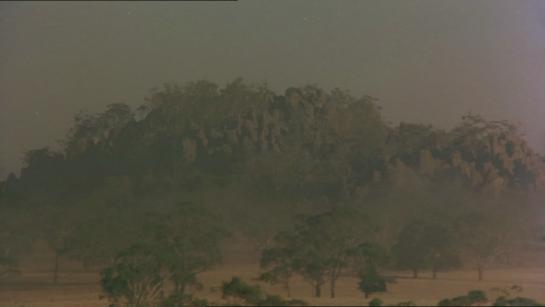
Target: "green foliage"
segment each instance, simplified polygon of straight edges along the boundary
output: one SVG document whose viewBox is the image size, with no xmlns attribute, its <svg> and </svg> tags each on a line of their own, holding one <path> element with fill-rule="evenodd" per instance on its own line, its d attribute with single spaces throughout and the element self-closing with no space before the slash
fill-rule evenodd
<svg viewBox="0 0 545 307">
<path fill-rule="evenodd" d="M 545 306 L 545 304 L 540 303 L 532 299 L 519 296 L 519 295 L 524 289 L 520 286 L 515 284 L 508 287 L 495 287 L 490 290 L 496 295 L 496 299 L 494 301 L 493 306 Z"/>
<path fill-rule="evenodd" d="M 545 306 L 545 304 L 540 303 L 532 299 L 523 297 L 508 298 L 504 297 L 500 297 L 494 302 L 493 306 L 541 306 Z"/>
<path fill-rule="evenodd" d="M 400 268 L 411 269 L 416 278 L 419 270 L 431 267 L 434 273 L 440 270 L 456 267 L 459 263 L 454 243 L 455 243 L 453 232 L 447 226 L 437 221 L 420 220 L 422 221 L 415 221 L 407 225 L 401 232 L 396 243 L 392 249 L 394 255 L 396 256 L 397 264 Z"/>
<path fill-rule="evenodd" d="M 34 233 L 30 227 L 32 222 L 24 208 L 0 208 L 0 278 L 9 277 L 9 276 L 19 274 L 19 262 L 20 258 L 32 250 L 32 244 L 34 240 Z"/>
<path fill-rule="evenodd" d="M 328 92 L 314 86 L 292 88 L 278 95 L 263 85 L 249 85 L 238 79 L 223 86 L 202 80 L 181 86 L 169 84 L 151 91 L 146 103 L 135 112 L 126 104 L 113 104 L 97 114 L 77 114 L 61 149 L 55 151 L 45 148 L 31 150 L 26 154 L 20 178 L 12 174 L 0 186 L 0 208 L 25 208 L 31 221 L 9 229 L 24 229 L 23 234 L 0 228 L 0 251 L 4 267 L 13 267 L 26 248 L 13 248 L 20 242 L 29 242 L 38 237 L 44 238 L 59 256 L 76 259 L 90 265 L 112 265 L 129 261 L 127 256 L 119 257 L 133 246 L 145 246 L 163 269 L 161 277 L 172 283 L 177 292 L 185 294 L 185 288 L 198 286 L 197 274 L 219 260 L 218 244 L 225 235 L 217 218 L 202 211 L 203 207 L 183 205 L 173 211 L 170 206 L 183 200 L 192 199 L 221 215 L 230 217 L 232 230 L 243 230 L 254 235 L 253 240 L 267 242 L 278 231 L 271 246 L 263 245 L 261 280 L 282 284 L 288 289 L 290 278 L 296 273 L 312 284 L 316 295 L 320 295 L 322 285 L 331 282 L 331 296 L 335 295 L 335 281 L 347 270 L 360 271 L 371 265 L 384 265 L 390 257 L 382 247 L 389 245 L 399 233 L 393 254 L 400 266 L 416 270 L 430 268 L 435 272 L 456 267 L 459 259 L 450 228 L 446 223 L 406 222 L 435 210 L 449 212 L 464 211 L 466 200 L 452 186 L 452 178 L 465 176 L 453 166 L 455 152 L 482 177 L 486 165 L 491 164 L 510 186 L 532 186 L 538 171 L 516 160 L 511 173 L 492 152 L 490 143 L 506 143 L 509 158 L 528 148 L 517 145 L 517 129 L 505 122 L 488 122 L 477 116 L 467 116 L 461 125 L 450 131 L 441 131 L 429 126 L 402 123 L 396 128 L 385 123 L 375 99 L 366 96 L 357 98 L 338 88 Z M 480 270 L 500 254 L 503 237 L 496 229 L 482 228 L 480 219 L 461 217 L 457 222 L 460 244 L 468 259 L 475 259 Z M 484 183 L 472 186 L 466 177 L 460 184 L 460 191 L 481 191 Z M 296 213 L 306 214 L 290 230 L 280 232 Z M 360 211 L 383 224 L 381 234 Z M 440 166 L 427 170 L 423 153 L 431 153 L 430 164 Z M 167 296 L 172 301 L 185 301 L 186 296 Z M 254 219 L 254 212 L 262 212 L 260 219 Z M 230 195 L 231 199 L 209 195 Z"/>
<path fill-rule="evenodd" d="M 483 291 L 479 290 L 470 290 L 467 295 L 463 296 L 458 296 L 451 299 L 444 299 L 438 302 L 438 306 L 470 306 L 476 304 L 480 304 L 485 303 L 489 300 L 486 295 Z"/>
<path fill-rule="evenodd" d="M 372 293 L 383 292 L 387 290 L 386 282 L 385 278 L 380 275 L 375 265 L 370 263 L 365 270 L 360 273 L 360 281 L 358 285 L 359 289 L 363 292 L 366 298 Z"/>
<path fill-rule="evenodd" d="M 484 292 L 480 290 L 472 290 L 468 292 L 467 296 L 471 301 L 476 302 L 486 302 L 488 299 L 485 293 L 486 292 Z"/>
<path fill-rule="evenodd" d="M 162 271 L 162 264 L 151 247 L 142 245 L 134 245 L 120 253 L 116 258 L 113 265 L 103 270 L 101 274 L 101 285 L 106 297 L 115 305 L 140 307 L 151 306 L 158 303 L 162 298 L 162 291 L 167 278 Z"/>
<path fill-rule="evenodd" d="M 323 213 L 307 217 L 301 217 L 292 231 L 279 233 L 275 238 L 273 247 L 264 251 L 262 255 L 262 267 L 271 267 L 266 276 L 273 281 L 280 279 L 287 281 L 293 273 L 299 274 L 314 287 L 316 296 L 320 296 L 322 286 L 328 279 L 331 283 L 331 297 L 335 295 L 335 283 L 341 272 L 347 268 L 354 262 L 354 258 L 372 257 L 367 255 L 364 243 L 368 241 L 372 234 L 373 229 L 369 225 L 365 216 L 357 209 L 346 207 L 340 207 Z"/>
<path fill-rule="evenodd" d="M 243 281 L 238 277 L 234 277 L 228 282 L 223 282 L 222 287 L 222 296 L 225 300 L 225 298 L 233 297 L 240 298 L 246 301 L 251 304 L 256 304 L 262 300 L 263 295 L 262 291 L 259 286 L 252 286 L 248 284 Z"/>
<path fill-rule="evenodd" d="M 368 305 L 373 307 L 377 307 L 382 306 L 383 302 L 383 301 L 377 298 L 374 298 L 370 301 L 369 301 Z"/>
<path fill-rule="evenodd" d="M 306 302 L 299 300 L 285 300 L 277 295 L 269 295 L 262 291 L 260 287 L 256 285 L 254 286 L 250 285 L 243 281 L 238 277 L 234 277 L 228 282 L 223 282 L 222 287 L 222 297 L 225 299 L 231 297 L 241 299 L 250 305 L 257 306 L 307 306 Z"/>
<path fill-rule="evenodd" d="M 160 307 L 205 307 L 209 306 L 208 301 L 203 299 L 195 299 L 192 295 L 176 293 L 174 293 L 163 299 L 160 303 Z"/>
<path fill-rule="evenodd" d="M 487 265 L 498 259 L 498 257 L 505 253 L 504 249 L 507 245 L 509 232 L 498 224 L 491 216 L 481 212 L 474 211 L 460 215 L 456 221 L 456 229 L 460 244 L 467 255 L 474 262 L 478 272 L 478 279 L 482 281 L 483 275 L 483 271 Z"/>
<path fill-rule="evenodd" d="M 400 302 L 392 306 L 406 307 L 409 307 L 418 306 L 412 301 L 402 301 L 404 302 Z"/>
<path fill-rule="evenodd" d="M 168 306 L 182 306 L 193 299 L 185 294 L 190 286 L 200 287 L 196 275 L 220 260 L 219 241 L 225 234 L 220 224 L 215 223 L 214 217 L 201 207 L 190 203 L 181 203 L 174 212 L 162 213 L 148 213 L 140 219 L 142 226 L 138 242 L 120 252 L 112 265 L 103 271 L 101 284 L 109 300 L 115 303 L 121 301 L 128 305 L 133 304 L 150 304 L 163 301 Z M 173 286 L 169 294 L 164 286 L 167 281 Z"/>
</svg>

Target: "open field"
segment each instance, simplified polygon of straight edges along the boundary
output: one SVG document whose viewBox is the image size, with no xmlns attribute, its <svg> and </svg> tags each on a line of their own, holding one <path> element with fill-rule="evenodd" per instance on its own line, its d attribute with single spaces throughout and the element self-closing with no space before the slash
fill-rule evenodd
<svg viewBox="0 0 545 307">
<path fill-rule="evenodd" d="M 96 270 L 86 270 L 78 264 L 64 260 L 61 267 L 60 283 L 56 286 L 51 283 L 52 254 L 44 252 L 24 260 L 22 275 L 0 283 L 0 306 L 34 307 L 54 307 L 63 306 L 86 307 L 106 306 L 107 302 L 99 299 L 100 291 Z M 506 287 L 516 283 L 524 289 L 521 295 L 533 298 L 541 302 L 545 302 L 545 267 L 519 267 L 521 268 L 493 269 L 485 271 L 485 280 L 481 282 L 476 281 L 476 272 L 471 270 L 462 270 L 439 274 L 438 279 L 432 281 L 430 272 L 423 272 L 418 280 L 412 279 L 409 272 L 394 272 L 390 274 L 398 276 L 397 283 L 389 285 L 389 292 L 372 297 L 379 297 L 387 304 L 411 300 L 420 305 L 435 305 L 440 299 L 465 294 L 468 290 L 477 289 L 488 291 L 494 287 Z M 228 304 L 229 302 L 222 300 L 220 292 L 216 289 L 225 281 L 234 276 L 239 276 L 250 282 L 258 275 L 258 264 L 256 255 L 238 247 L 227 252 L 223 264 L 201 275 L 201 280 L 206 287 L 196 295 L 218 304 Z M 312 287 L 296 277 L 292 282 L 292 297 L 304 300 L 313 305 L 366 305 L 367 301 L 356 288 L 357 280 L 352 277 L 343 277 L 337 283 L 337 299 L 328 298 L 329 290 L 327 284 L 323 289 L 323 298 L 312 298 Z M 282 288 L 262 284 L 263 288 L 271 293 L 286 295 Z"/>
</svg>

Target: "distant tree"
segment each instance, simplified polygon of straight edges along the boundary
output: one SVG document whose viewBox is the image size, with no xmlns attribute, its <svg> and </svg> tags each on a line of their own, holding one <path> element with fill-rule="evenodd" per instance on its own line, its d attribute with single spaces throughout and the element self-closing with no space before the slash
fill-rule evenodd
<svg viewBox="0 0 545 307">
<path fill-rule="evenodd" d="M 342 271 L 350 265 L 352 253 L 355 248 L 372 237 L 373 231 L 366 219 L 358 210 L 345 207 L 340 207 L 324 213 L 301 219 L 295 226 L 294 230 L 278 237 L 274 243 L 272 249 L 268 250 L 263 259 L 274 255 L 274 261 L 273 266 L 278 274 L 283 275 L 284 280 L 294 272 L 298 273 L 313 286 L 317 297 L 321 296 L 321 287 L 329 280 L 331 287 L 331 297 L 335 297 L 335 284 Z"/>
<path fill-rule="evenodd" d="M 379 274 L 375 264 L 368 264 L 365 270 L 360 273 L 360 277 L 359 288 L 364 294 L 367 299 L 371 293 L 384 292 L 387 290 L 386 279 Z"/>
<path fill-rule="evenodd" d="M 137 219 L 134 208 L 132 212 L 127 212 L 126 208 L 121 208 L 118 206 L 114 206 L 107 208 L 100 206 L 95 206 L 87 212 L 77 225 L 75 225 L 71 233 L 66 239 L 66 244 L 64 254 L 68 257 L 82 262 L 86 266 L 112 264 L 117 254 L 122 250 L 138 240 L 138 234 L 136 228 L 137 221 L 131 219 Z"/>
<path fill-rule="evenodd" d="M 63 205 L 53 206 L 44 206 L 40 211 L 41 213 L 39 231 L 42 237 L 47 243 L 54 253 L 53 278 L 53 283 L 58 283 L 61 257 L 63 257 L 67 251 L 68 243 L 73 234 L 75 228 L 79 223 L 78 218 L 82 218 L 77 211 L 78 208 L 71 208 Z"/>
<path fill-rule="evenodd" d="M 112 265 L 101 272 L 101 285 L 106 298 L 115 306 L 153 306 L 159 303 L 163 298 L 163 287 L 168 278 L 162 271 L 163 268 L 153 249 L 144 245 L 135 245 L 119 253 Z"/>
<path fill-rule="evenodd" d="M 21 257 L 31 251 L 34 237 L 35 234 L 30 227 L 31 217 L 20 208 L 0 208 L 0 278 L 19 273 L 18 265 Z"/>
<path fill-rule="evenodd" d="M 219 242 L 225 235 L 223 228 L 216 218 L 200 206 L 185 202 L 178 205 L 175 210 L 165 213 L 156 213 L 150 212 L 140 218 L 138 222 L 142 223 L 138 243 L 120 252 L 113 265 L 106 268 L 103 272 L 102 286 L 106 294 L 112 302 L 121 299 L 128 302 L 135 298 L 145 297 L 145 302 L 149 303 L 160 298 L 167 300 L 171 306 L 175 302 L 182 304 L 191 298 L 187 292 L 189 287 L 200 285 L 197 279 L 197 274 L 207 269 L 212 265 L 220 260 Z M 118 278 L 137 278 L 134 282 L 129 281 L 119 282 Z M 132 267 L 133 260 L 143 262 L 144 270 L 140 270 L 138 262 Z M 167 281 L 173 286 L 169 291 L 164 286 Z M 133 285 L 139 285 L 133 289 L 126 289 L 126 284 Z M 123 291 L 115 290 L 115 286 L 121 284 Z"/>
<path fill-rule="evenodd" d="M 434 279 L 439 270 L 455 267 L 459 264 L 458 258 L 454 243 L 454 237 L 452 233 L 445 225 L 435 222 L 423 220 L 419 220 L 408 224 L 401 232 L 392 250 L 397 260 L 397 265 L 401 268 L 407 268 L 412 270 L 414 278 L 418 278 L 418 274 L 420 270 L 431 267 Z"/>
<path fill-rule="evenodd" d="M 508 245 L 506 241 L 507 239 L 507 230 L 500 230 L 504 226 L 497 225 L 491 217 L 479 212 L 469 212 L 458 217 L 456 221 L 456 226 L 460 244 L 465 252 L 466 256 L 474 262 L 478 273 L 478 281 L 483 280 L 483 276 L 484 270 L 488 265 L 496 260 L 505 253 L 505 249 Z"/>
<path fill-rule="evenodd" d="M 250 304 L 257 305 L 259 301 L 263 298 L 264 294 L 259 286 L 253 286 L 248 284 L 243 281 L 238 277 L 234 277 L 228 282 L 222 282 L 222 298 L 236 297 L 242 299 Z"/>
<path fill-rule="evenodd" d="M 262 269 L 266 269 L 266 271 L 261 274 L 259 278 L 260 280 L 274 284 L 282 284 L 287 292 L 287 296 L 291 297 L 290 284 L 290 279 L 295 274 L 297 269 L 295 255 L 296 257 L 296 246 L 291 245 L 290 239 L 289 235 L 285 233 L 279 233 L 275 238 L 275 243 L 279 247 L 266 249 L 262 253 L 260 265 Z"/>
</svg>

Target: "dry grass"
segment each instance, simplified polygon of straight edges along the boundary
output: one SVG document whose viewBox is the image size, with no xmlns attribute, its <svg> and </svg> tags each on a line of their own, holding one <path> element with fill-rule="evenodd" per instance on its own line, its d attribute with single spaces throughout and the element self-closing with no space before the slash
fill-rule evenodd
<svg viewBox="0 0 545 307">
<path fill-rule="evenodd" d="M 22 275 L 0 284 L 0 307 L 56 307 L 63 306 L 86 307 L 107 306 L 107 302 L 99 299 L 100 291 L 96 270 L 85 270 L 79 264 L 66 261 L 62 263 L 61 281 L 59 285 L 52 285 L 50 269 L 52 262 L 51 253 L 43 252 L 24 260 Z M 485 272 L 485 280 L 481 282 L 476 281 L 476 271 L 462 270 L 440 274 L 437 280 L 432 280 L 430 274 L 423 273 L 420 279 L 410 279 L 410 272 L 394 272 L 398 276 L 397 283 L 389 285 L 389 292 L 372 297 L 378 297 L 388 304 L 411 300 L 420 305 L 434 305 L 441 299 L 464 294 L 469 290 L 476 289 L 487 291 L 494 287 L 505 287 L 515 284 L 523 287 L 523 295 L 545 303 L 545 268 L 524 268 L 496 269 Z M 217 289 L 221 283 L 236 275 L 252 283 L 258 272 L 257 256 L 236 245 L 230 249 L 222 265 L 202 274 L 200 278 L 205 287 L 195 295 L 215 303 L 227 303 L 221 300 L 221 295 Z M 337 299 L 328 298 L 329 287 L 323 287 L 324 298 L 312 298 L 312 287 L 298 278 L 292 281 L 292 293 L 294 298 L 302 299 L 313 305 L 364 305 L 368 302 L 357 289 L 357 279 L 345 276 L 337 282 Z M 262 287 L 268 292 L 286 296 L 282 288 L 263 284 Z"/>
</svg>

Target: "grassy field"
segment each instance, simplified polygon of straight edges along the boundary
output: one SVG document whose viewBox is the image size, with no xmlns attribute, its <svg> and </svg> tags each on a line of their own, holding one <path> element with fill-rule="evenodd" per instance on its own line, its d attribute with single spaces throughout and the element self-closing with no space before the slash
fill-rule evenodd
<svg viewBox="0 0 545 307">
<path fill-rule="evenodd" d="M 51 307 L 65 306 L 86 307 L 107 306 L 107 301 L 99 299 L 100 291 L 98 284 L 98 275 L 96 270 L 82 268 L 78 263 L 63 260 L 61 268 L 60 282 L 57 286 L 51 283 L 52 276 L 51 269 L 53 263 L 52 254 L 45 251 L 24 259 L 21 276 L 0 282 L 0 306 Z M 517 267 L 519 268 L 495 269 L 485 271 L 485 280 L 478 282 L 474 270 L 460 270 L 440 274 L 436 280 L 432 280 L 430 272 L 422 272 L 420 279 L 412 279 L 409 272 L 390 272 L 397 277 L 397 283 L 390 284 L 387 293 L 373 296 L 378 297 L 388 304 L 411 300 L 419 305 L 434 305 L 441 299 L 464 294 L 469 290 L 476 289 L 487 291 L 495 287 L 506 287 L 516 284 L 523 287 L 522 295 L 545 303 L 545 267 Z M 227 251 L 223 264 L 202 274 L 200 278 L 205 288 L 195 294 L 217 304 L 229 304 L 221 298 L 221 293 L 217 290 L 223 281 L 229 280 L 232 276 L 238 276 L 252 283 L 258 272 L 258 259 L 255 254 L 240 246 L 233 246 Z M 323 290 L 323 298 L 312 298 L 312 287 L 296 277 L 292 282 L 292 297 L 304 300 L 313 305 L 366 305 L 369 300 L 364 299 L 362 294 L 357 289 L 357 279 L 350 277 L 342 277 L 337 284 L 337 299 L 328 298 L 329 289 L 326 285 Z M 262 284 L 263 289 L 271 293 L 287 295 L 282 288 Z"/>
</svg>

